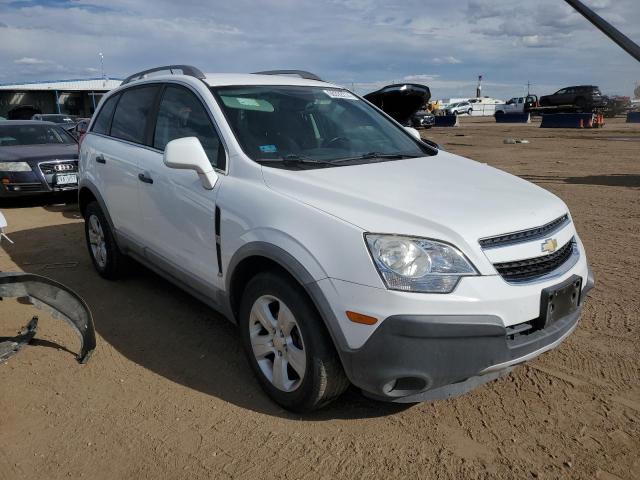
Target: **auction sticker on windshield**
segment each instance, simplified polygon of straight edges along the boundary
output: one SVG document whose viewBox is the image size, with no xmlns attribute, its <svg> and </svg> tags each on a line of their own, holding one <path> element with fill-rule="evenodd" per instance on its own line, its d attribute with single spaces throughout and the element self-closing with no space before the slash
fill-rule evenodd
<svg viewBox="0 0 640 480">
<path fill-rule="evenodd" d="M 356 96 L 349 92 L 345 90 L 323 90 L 328 96 L 332 98 L 338 99 L 359 100 Z"/>
</svg>

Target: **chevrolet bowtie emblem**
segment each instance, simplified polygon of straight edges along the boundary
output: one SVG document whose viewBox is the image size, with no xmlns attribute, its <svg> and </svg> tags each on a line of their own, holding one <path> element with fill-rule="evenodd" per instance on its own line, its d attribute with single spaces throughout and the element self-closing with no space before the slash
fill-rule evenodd
<svg viewBox="0 0 640 480">
<path fill-rule="evenodd" d="M 554 252 L 557 248 L 558 244 L 557 240 L 554 238 L 549 238 L 551 239 L 546 239 L 541 245 L 541 251 L 543 252 L 550 253 Z"/>
</svg>

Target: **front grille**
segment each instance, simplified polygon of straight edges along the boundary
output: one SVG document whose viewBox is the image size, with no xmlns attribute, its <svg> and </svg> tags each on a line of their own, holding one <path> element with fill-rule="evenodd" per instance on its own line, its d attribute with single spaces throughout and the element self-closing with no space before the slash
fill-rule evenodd
<svg viewBox="0 0 640 480">
<path fill-rule="evenodd" d="M 555 270 L 564 264 L 572 255 L 574 248 L 574 240 L 573 238 L 553 254 L 521 260 L 493 264 L 500 275 L 506 280 L 512 282 L 516 282 L 532 280 L 543 276 Z"/>
<path fill-rule="evenodd" d="M 49 175 L 59 173 L 76 173 L 78 169 L 77 168 L 77 163 L 70 161 L 71 162 L 49 163 L 43 163 L 39 165 L 41 172 L 45 175 Z"/>
<path fill-rule="evenodd" d="M 569 222 L 568 213 L 542 226 L 520 231 L 484 238 L 479 240 L 481 247 L 485 249 L 505 246 L 507 245 L 526 242 L 545 237 L 557 230 Z"/>
</svg>

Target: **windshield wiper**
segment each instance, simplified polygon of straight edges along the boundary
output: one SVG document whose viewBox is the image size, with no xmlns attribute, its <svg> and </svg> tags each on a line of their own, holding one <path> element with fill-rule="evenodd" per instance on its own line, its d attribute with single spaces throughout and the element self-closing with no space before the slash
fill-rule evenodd
<svg viewBox="0 0 640 480">
<path fill-rule="evenodd" d="M 344 162 L 357 160 L 376 159 L 386 159 L 395 160 L 411 158 L 417 158 L 421 155 L 404 154 L 400 153 L 389 153 L 377 152 L 373 151 L 354 157 L 350 157 L 337 159 L 333 161 L 335 163 L 340 162 Z"/>
<path fill-rule="evenodd" d="M 322 165 L 335 166 L 332 162 L 320 160 L 318 160 L 308 157 L 296 154 L 291 154 L 278 158 L 268 158 L 255 160 L 259 163 L 281 163 L 293 165 Z"/>
</svg>

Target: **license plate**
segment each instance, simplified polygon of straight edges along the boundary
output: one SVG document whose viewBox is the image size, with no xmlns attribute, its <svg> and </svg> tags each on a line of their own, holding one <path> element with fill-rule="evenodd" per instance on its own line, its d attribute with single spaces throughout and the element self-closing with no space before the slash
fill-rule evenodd
<svg viewBox="0 0 640 480">
<path fill-rule="evenodd" d="M 552 324 L 561 318 L 566 316 L 576 310 L 580 302 L 582 278 L 575 275 L 561 284 L 547 288 L 542 291 L 541 302 L 541 316 L 542 323 L 545 327 Z"/>
<path fill-rule="evenodd" d="M 55 184 L 58 185 L 77 184 L 77 174 L 57 174 L 55 178 Z"/>
</svg>

